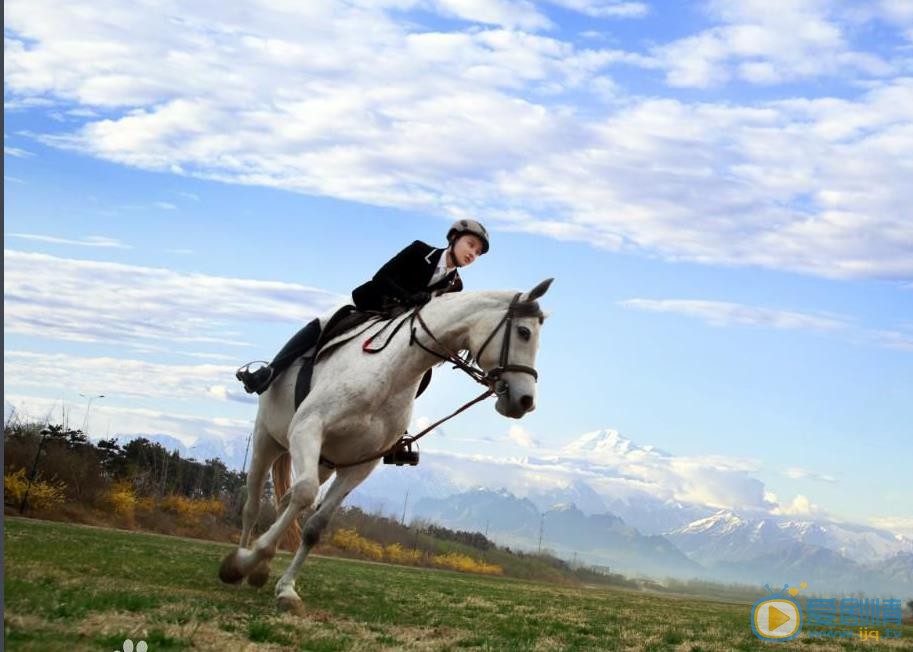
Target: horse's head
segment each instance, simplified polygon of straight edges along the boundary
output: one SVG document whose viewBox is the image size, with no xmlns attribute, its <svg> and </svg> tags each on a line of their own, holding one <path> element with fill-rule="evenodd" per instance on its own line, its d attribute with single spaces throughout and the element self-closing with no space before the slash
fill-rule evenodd
<svg viewBox="0 0 913 652">
<path fill-rule="evenodd" d="M 471 349 L 476 355 L 476 363 L 492 378 L 497 396 L 496 409 L 500 414 L 513 418 L 520 418 L 535 408 L 537 372 L 534 367 L 539 340 L 539 332 L 545 317 L 536 300 L 545 294 L 554 279 L 550 278 L 540 283 L 528 293 L 515 294 L 504 306 L 492 311 L 491 319 L 484 319 L 484 326 L 471 336 Z"/>
</svg>

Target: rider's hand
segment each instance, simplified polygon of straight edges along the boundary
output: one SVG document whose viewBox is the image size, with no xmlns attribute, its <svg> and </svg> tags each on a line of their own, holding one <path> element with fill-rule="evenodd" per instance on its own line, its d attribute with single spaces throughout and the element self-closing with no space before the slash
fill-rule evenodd
<svg viewBox="0 0 913 652">
<path fill-rule="evenodd" d="M 426 291 L 420 291 L 413 294 L 410 298 L 410 302 L 414 305 L 423 305 L 429 301 L 432 297 L 431 293 Z"/>
</svg>

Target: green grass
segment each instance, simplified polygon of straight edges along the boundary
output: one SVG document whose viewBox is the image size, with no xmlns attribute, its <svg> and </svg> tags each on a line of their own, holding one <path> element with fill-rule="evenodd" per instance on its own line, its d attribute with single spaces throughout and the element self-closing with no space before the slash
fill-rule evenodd
<svg viewBox="0 0 913 652">
<path fill-rule="evenodd" d="M 264 589 L 222 585 L 216 575 L 220 560 L 231 547 L 208 542 L 7 517 L 5 533 L 5 637 L 8 650 L 120 650 L 123 639 L 146 640 L 150 651 L 192 649 L 235 650 L 501 650 L 773 650 L 750 633 L 749 605 L 659 595 L 625 590 L 568 588 L 537 583 L 318 557 L 310 559 L 298 579 L 298 590 L 309 611 L 305 618 L 277 613 L 271 587 L 291 557 L 282 553 L 275 561 L 271 581 Z M 913 628 L 906 627 L 901 642 L 836 643 L 799 638 L 794 643 L 775 645 L 775 650 L 901 650 L 913 640 Z"/>
</svg>

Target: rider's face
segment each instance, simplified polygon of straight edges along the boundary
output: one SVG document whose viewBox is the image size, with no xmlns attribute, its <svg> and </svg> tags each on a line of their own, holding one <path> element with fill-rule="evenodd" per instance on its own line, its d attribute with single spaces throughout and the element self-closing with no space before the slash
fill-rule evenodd
<svg viewBox="0 0 913 652">
<path fill-rule="evenodd" d="M 453 252 L 454 258 L 458 266 L 464 267 L 469 265 L 482 255 L 483 244 L 480 238 L 472 234 L 464 234 L 457 238 L 453 246 Z"/>
</svg>

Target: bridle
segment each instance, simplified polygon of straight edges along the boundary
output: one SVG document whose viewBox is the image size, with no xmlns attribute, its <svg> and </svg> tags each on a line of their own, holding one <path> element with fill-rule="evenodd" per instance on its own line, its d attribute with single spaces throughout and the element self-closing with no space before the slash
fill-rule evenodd
<svg viewBox="0 0 913 652">
<path fill-rule="evenodd" d="M 499 396 L 507 392 L 507 387 L 500 377 L 506 372 L 526 373 L 538 381 L 538 374 L 535 368 L 524 365 L 509 364 L 509 356 L 513 321 L 516 317 L 521 293 L 517 293 L 513 298 L 504 315 L 485 340 L 474 357 L 470 352 L 468 359 L 480 360 L 481 356 L 500 328 L 504 326 L 498 365 L 486 373 L 478 367 L 469 363 L 447 347 L 434 335 L 422 317 L 420 308 L 413 312 L 410 345 L 414 344 L 435 356 L 452 363 L 479 383 L 487 386 Z M 416 336 L 417 330 L 414 324 L 416 320 L 424 331 L 447 355 L 443 355 L 422 344 Z"/>
<path fill-rule="evenodd" d="M 410 325 L 410 346 L 415 345 L 438 358 L 450 363 L 487 388 L 484 392 L 462 406 L 454 412 L 430 425 L 414 436 L 402 437 L 391 447 L 381 452 L 354 462 L 344 463 L 334 463 L 321 455 L 320 460 L 321 465 L 334 469 L 354 466 L 378 459 L 397 449 L 406 441 L 411 444 L 428 433 L 441 424 L 479 402 L 493 395 L 502 396 L 510 389 L 501 376 L 507 372 L 516 372 L 528 374 L 538 381 L 538 374 L 535 368 L 524 365 L 509 364 L 509 359 L 512 325 L 522 304 L 518 301 L 523 293 L 517 293 L 513 298 L 504 315 L 485 340 L 474 357 L 469 351 L 465 359 L 445 345 L 435 336 L 421 315 L 422 306 L 415 308 L 410 316 L 402 320 L 393 330 L 382 345 L 377 348 L 371 348 L 372 341 L 384 331 L 386 327 L 366 340 L 361 347 L 363 351 L 370 354 L 378 353 L 386 348 L 392 339 L 404 324 L 408 321 Z M 468 361 L 473 360 L 478 361 L 486 348 L 493 340 L 495 335 L 502 326 L 505 330 L 502 339 L 498 365 L 487 372 Z M 417 336 L 416 322 L 424 332 L 443 352 L 436 351 L 422 343 Z"/>
</svg>

